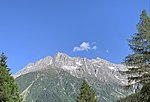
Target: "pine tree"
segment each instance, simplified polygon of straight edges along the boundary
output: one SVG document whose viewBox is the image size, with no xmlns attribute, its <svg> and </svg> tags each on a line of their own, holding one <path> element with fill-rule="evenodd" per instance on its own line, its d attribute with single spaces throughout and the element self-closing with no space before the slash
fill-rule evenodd
<svg viewBox="0 0 150 102">
<path fill-rule="evenodd" d="M 140 16 L 140 21 L 137 25 L 137 27 L 138 33 L 134 34 L 131 39 L 128 40 L 129 42 L 130 49 L 133 51 L 133 54 L 128 55 L 125 59 L 125 61 L 124 63 L 128 66 L 128 70 L 123 72 L 124 73 L 128 75 L 128 85 L 126 86 L 127 90 L 128 88 L 132 88 L 135 85 L 138 90 L 139 91 L 135 91 L 135 93 L 128 96 L 117 101 L 118 102 L 150 102 L 150 18 L 147 14 L 145 10 L 143 10 L 141 15 Z M 141 88 L 138 87 L 140 86 Z"/>
<path fill-rule="evenodd" d="M 144 84 L 141 90 L 142 91 L 140 91 L 137 93 L 132 94 L 126 97 L 116 101 L 119 102 L 150 102 L 150 83 L 145 83 L 147 84 Z"/>
<path fill-rule="evenodd" d="M 138 33 L 134 34 L 131 39 L 128 40 L 129 42 L 130 49 L 133 51 L 133 54 L 128 55 L 125 59 L 125 61 L 124 63 L 128 66 L 129 66 L 128 70 L 123 73 L 126 73 L 128 76 L 128 81 L 129 85 L 127 87 L 129 88 L 131 86 L 137 86 L 137 89 L 140 86 L 145 84 L 150 81 L 150 19 L 147 15 L 145 10 L 143 10 L 141 15 L 140 17 L 140 21 L 137 25 L 137 27 Z"/>
<path fill-rule="evenodd" d="M 77 96 L 77 101 L 75 102 L 97 102 L 97 100 L 94 90 L 88 85 L 87 81 L 84 80 L 81 88 L 80 89 L 80 93 L 78 98 Z"/>
<path fill-rule="evenodd" d="M 14 78 L 10 75 L 6 62 L 7 57 L 6 57 L 4 53 L 3 52 L 0 58 L 0 102 L 21 102 L 22 99 L 20 98 L 17 86 L 15 83 L 15 82 Z"/>
<path fill-rule="evenodd" d="M 150 82 L 145 84 L 144 85 L 141 90 L 140 93 L 140 98 L 141 102 L 143 101 L 144 102 L 150 102 Z"/>
<path fill-rule="evenodd" d="M 0 57 L 0 65 L 7 68 L 8 66 L 6 65 L 7 61 L 6 63 L 7 58 L 4 53 L 3 51 Z"/>
</svg>

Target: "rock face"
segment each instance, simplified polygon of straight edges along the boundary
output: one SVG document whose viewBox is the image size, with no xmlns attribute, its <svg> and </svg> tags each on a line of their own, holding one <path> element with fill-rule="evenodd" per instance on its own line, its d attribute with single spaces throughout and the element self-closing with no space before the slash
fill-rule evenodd
<svg viewBox="0 0 150 102">
<path fill-rule="evenodd" d="M 119 64 L 114 64 L 105 60 L 99 58 L 88 60 L 90 59 L 75 57 L 71 57 L 65 54 L 61 53 L 57 53 L 53 58 L 49 56 L 34 63 L 29 64 L 24 68 L 15 74 L 14 76 L 19 87 L 20 94 L 23 95 L 24 99 L 25 102 L 74 102 L 79 92 L 79 88 L 81 87 L 82 81 L 83 79 L 87 80 L 92 87 L 96 92 L 98 98 L 98 102 L 115 102 L 118 98 L 126 95 L 127 93 L 119 86 L 126 84 L 127 82 L 126 78 L 119 73 L 118 71 L 122 70 L 126 70 L 126 66 Z"/>
</svg>

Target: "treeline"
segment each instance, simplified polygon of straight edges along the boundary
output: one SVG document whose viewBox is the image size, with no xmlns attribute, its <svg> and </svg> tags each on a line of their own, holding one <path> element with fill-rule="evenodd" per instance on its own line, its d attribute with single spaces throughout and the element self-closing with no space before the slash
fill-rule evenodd
<svg viewBox="0 0 150 102">
<path fill-rule="evenodd" d="M 16 85 L 15 81 L 10 72 L 10 70 L 7 65 L 7 58 L 3 52 L 0 57 L 0 102 L 22 102 L 23 100 L 23 98 L 19 95 L 18 88 L 17 83 Z M 94 91 L 91 87 L 87 82 L 87 81 L 84 80 L 80 90 L 80 93 L 78 97 L 77 98 L 76 102 L 96 102 L 97 100 L 97 98 Z"/>
<path fill-rule="evenodd" d="M 127 67 L 128 65 L 128 70 L 120 73 L 124 74 L 128 76 L 128 85 L 123 88 L 128 89 L 134 89 L 134 94 L 132 94 L 124 98 L 122 98 L 116 102 L 150 102 L 150 18 L 147 14 L 145 10 L 143 10 L 141 15 L 140 16 L 140 20 L 138 24 L 137 25 L 137 29 L 138 33 L 136 33 L 129 39 L 128 40 L 130 48 L 133 52 L 133 53 L 125 57 L 124 63 Z M 22 99 L 20 95 L 19 96 L 18 88 L 13 77 L 11 76 L 10 71 L 10 70 L 7 65 L 7 58 L 3 52 L 0 57 L 0 102 L 22 102 Z M 93 89 L 90 87 L 86 81 L 83 81 L 83 84 L 80 90 L 80 93 L 78 97 L 77 98 L 76 102 L 97 102 L 97 98 L 95 93 Z"/>
</svg>

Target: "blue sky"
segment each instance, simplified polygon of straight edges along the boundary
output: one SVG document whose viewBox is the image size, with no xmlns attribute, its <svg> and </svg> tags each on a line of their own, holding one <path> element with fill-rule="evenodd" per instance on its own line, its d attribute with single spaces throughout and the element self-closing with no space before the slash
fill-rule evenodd
<svg viewBox="0 0 150 102">
<path fill-rule="evenodd" d="M 8 57 L 8 64 L 11 69 L 11 72 L 14 73 L 21 69 L 27 64 L 31 62 L 34 62 L 48 55 L 53 56 L 58 52 L 62 52 L 67 54 L 71 56 L 77 56 L 90 58 L 94 58 L 99 57 L 110 61 L 114 63 L 118 63 L 122 62 L 125 56 L 132 52 L 129 49 L 127 40 L 132 34 L 136 33 L 136 25 L 139 20 L 139 16 L 144 8 L 148 11 L 148 0 L 0 0 L 0 52 L 4 51 Z"/>
</svg>

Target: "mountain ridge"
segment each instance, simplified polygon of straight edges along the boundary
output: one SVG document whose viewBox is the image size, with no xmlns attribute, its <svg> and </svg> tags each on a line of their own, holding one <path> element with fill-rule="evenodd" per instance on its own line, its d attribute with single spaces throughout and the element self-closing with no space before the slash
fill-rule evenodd
<svg viewBox="0 0 150 102">
<path fill-rule="evenodd" d="M 113 63 L 106 60 L 102 59 L 98 57 L 95 59 L 90 59 L 83 57 L 85 58 L 75 57 L 71 57 L 64 53 L 59 52 L 55 54 L 54 57 L 48 56 L 45 57 L 40 59 L 40 60 L 37 61 L 32 63 L 27 64 L 26 66 L 17 72 L 13 75 L 14 77 L 15 78 L 16 78 L 23 74 L 27 74 L 27 73 L 36 71 L 41 70 L 43 69 L 38 68 L 37 66 L 41 64 L 43 64 L 43 67 L 42 68 L 46 66 L 51 65 L 54 63 L 59 62 L 59 60 L 62 60 L 62 58 L 76 59 L 78 61 L 77 62 L 76 65 L 77 63 L 80 67 L 81 63 L 79 62 L 78 62 L 79 60 L 90 61 L 92 62 L 93 60 L 93 63 L 97 61 L 99 61 L 101 63 Z M 113 64 L 115 65 L 119 65 L 124 66 L 121 64 Z M 113 67 L 109 67 L 110 69 L 114 69 Z M 37 68 L 30 68 L 32 67 L 36 67 Z M 126 70 L 124 69 L 119 69 L 122 70 Z M 118 70 L 117 68 L 116 70 Z"/>
<path fill-rule="evenodd" d="M 114 64 L 108 61 L 98 58 L 94 59 L 90 59 L 77 57 L 71 57 L 66 54 L 58 52 L 54 57 L 48 56 L 34 63 L 31 63 L 24 67 L 24 68 L 14 75 L 16 81 L 19 87 L 20 92 L 23 96 L 25 102 L 29 102 L 33 99 L 33 102 L 40 102 L 41 98 L 44 102 L 56 102 L 74 102 L 79 92 L 79 89 L 83 80 L 87 80 L 88 82 L 96 92 L 98 98 L 98 102 L 114 102 L 120 97 L 126 96 L 128 94 L 121 87 L 121 85 L 125 85 L 127 84 L 127 80 L 125 76 L 122 75 L 118 72 L 121 70 L 127 70 L 126 66 L 119 64 Z M 46 96 L 48 95 L 49 97 Z"/>
</svg>

